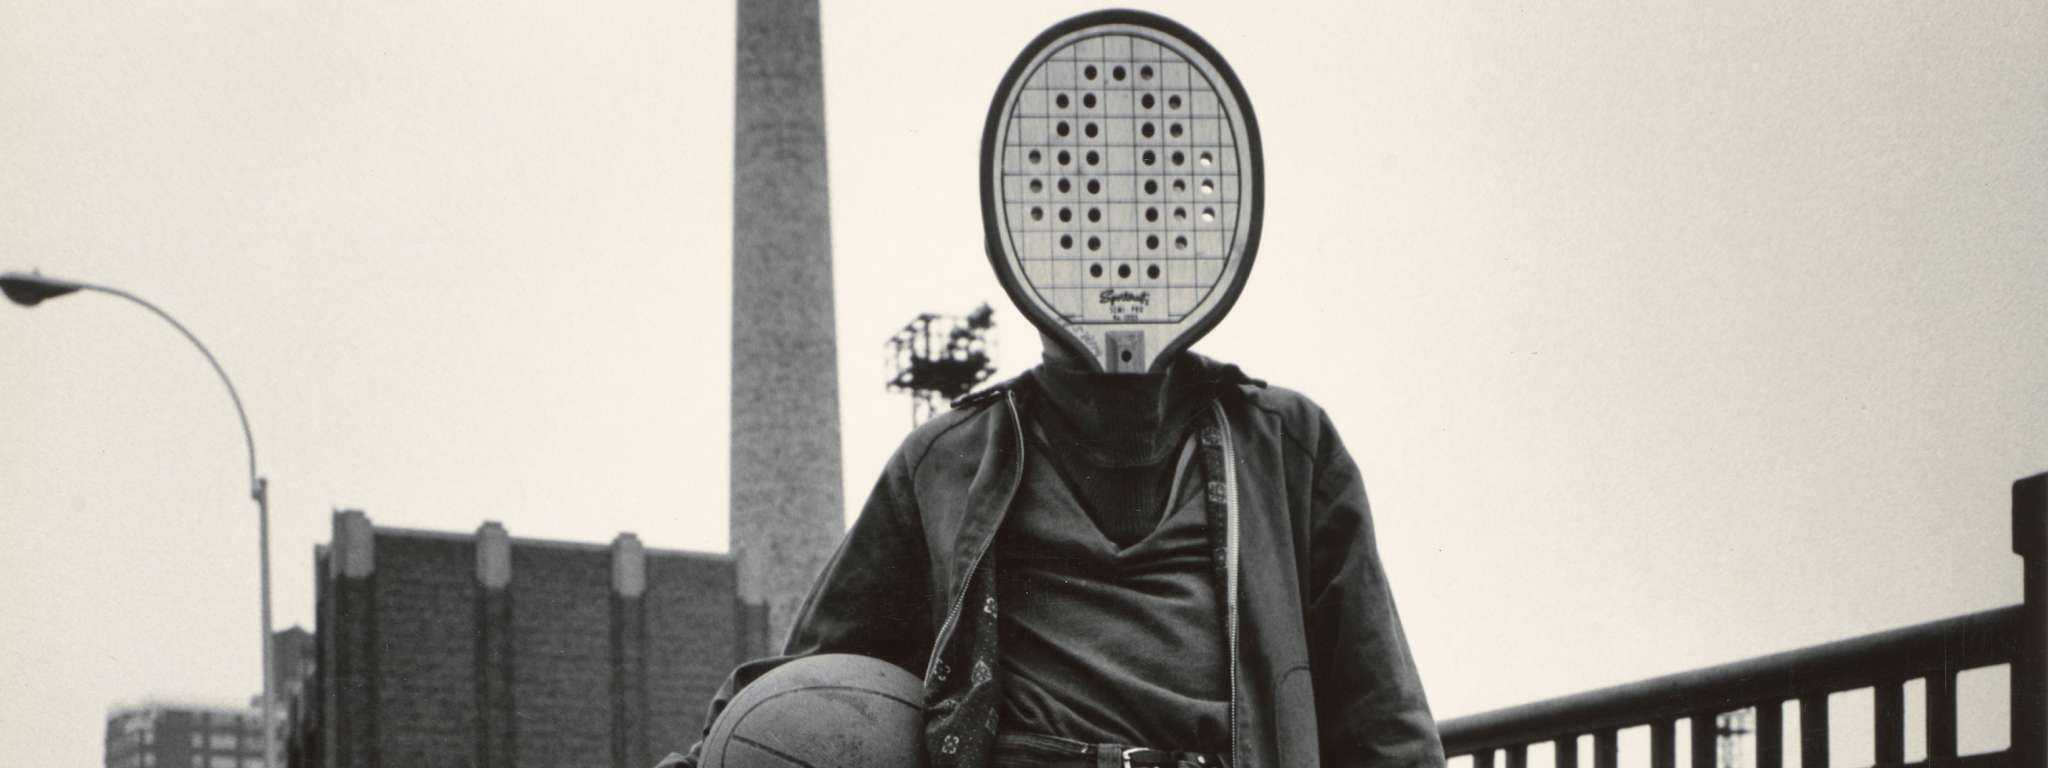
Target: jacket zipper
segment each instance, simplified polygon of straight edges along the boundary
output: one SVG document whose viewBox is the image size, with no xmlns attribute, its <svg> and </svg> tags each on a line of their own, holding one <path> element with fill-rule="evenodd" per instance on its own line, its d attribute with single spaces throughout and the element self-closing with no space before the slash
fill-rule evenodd
<svg viewBox="0 0 2048 768">
<path fill-rule="evenodd" d="M 1239 571 L 1239 510 L 1233 439 L 1226 415 L 1220 402 L 1211 402 L 1221 434 L 1224 454 L 1226 491 L 1227 495 L 1226 578 L 1227 632 L 1230 644 L 1229 655 L 1229 683 L 1230 695 L 1228 711 L 1230 722 L 1230 768 L 1237 768 L 1242 765 L 1239 749 L 1239 728 L 1238 705 L 1240 647 L 1238 593 Z"/>
<path fill-rule="evenodd" d="M 977 549 L 976 554 L 960 584 L 959 592 L 950 611 L 937 636 L 925 671 L 924 680 L 932 680 L 944 649 L 949 642 L 963 608 L 972 579 L 991 544 L 998 526 L 992 527 L 988 536 Z M 1018 471 L 1022 471 L 1022 452 L 1024 448 L 1024 439 L 1021 429 L 1021 420 L 1010 391 L 1005 390 L 1003 394 L 1012 416 L 1013 426 L 1016 432 L 1019 455 Z"/>
</svg>

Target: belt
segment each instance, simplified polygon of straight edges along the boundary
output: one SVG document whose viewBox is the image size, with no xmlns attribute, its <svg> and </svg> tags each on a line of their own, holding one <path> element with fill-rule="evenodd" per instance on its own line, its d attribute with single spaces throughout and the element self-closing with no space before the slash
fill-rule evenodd
<svg viewBox="0 0 2048 768">
<path fill-rule="evenodd" d="M 1058 737 L 1035 734 L 1006 732 L 998 735 L 992 762 L 994 768 L 1229 768 L 1220 755 L 1215 753 L 1164 750 L 1113 744 L 1094 744 Z"/>
</svg>

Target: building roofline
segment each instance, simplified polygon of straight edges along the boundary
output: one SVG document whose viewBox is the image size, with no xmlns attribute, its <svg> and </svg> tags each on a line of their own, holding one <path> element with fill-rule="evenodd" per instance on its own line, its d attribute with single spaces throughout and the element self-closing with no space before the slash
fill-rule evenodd
<svg viewBox="0 0 2048 768">
<path fill-rule="evenodd" d="M 109 717 L 135 712 L 159 710 L 175 710 L 233 714 L 261 716 L 260 707 L 225 703 L 219 700 L 213 700 L 155 695 L 149 695 L 138 701 L 116 703 L 108 705 L 107 712 Z"/>
<path fill-rule="evenodd" d="M 476 538 L 476 534 L 377 525 L 373 524 L 372 529 L 376 535 L 391 535 L 396 537 L 471 542 Z M 580 550 L 594 552 L 610 552 L 613 544 L 532 538 L 513 536 L 508 539 L 513 545 L 556 549 Z M 643 547 L 643 551 L 650 556 L 679 557 L 720 562 L 728 562 L 733 559 L 732 554 L 648 547 Z"/>
</svg>

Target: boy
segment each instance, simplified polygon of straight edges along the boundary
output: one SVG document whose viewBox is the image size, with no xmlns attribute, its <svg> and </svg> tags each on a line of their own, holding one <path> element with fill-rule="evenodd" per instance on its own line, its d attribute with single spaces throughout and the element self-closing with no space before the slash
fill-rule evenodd
<svg viewBox="0 0 2048 768">
<path fill-rule="evenodd" d="M 1264 187 L 1257 127 L 1241 85 L 1213 48 L 1185 28 L 1152 14 L 1110 10 L 1074 18 L 1047 30 L 1018 58 L 991 108 L 981 170 L 989 255 L 1010 296 L 1041 331 L 1046 359 L 1028 373 L 970 396 L 914 432 L 899 449 L 797 617 L 781 656 L 741 665 L 712 704 L 713 719 L 733 693 L 778 664 L 807 654 L 846 653 L 876 657 L 923 675 L 926 755 L 934 768 L 1140 766 L 1439 766 L 1443 754 L 1380 562 L 1361 479 L 1325 413 L 1305 398 L 1184 349 L 1226 314 L 1247 276 L 1257 242 Z M 696 749 L 665 764 L 695 765 Z"/>
</svg>

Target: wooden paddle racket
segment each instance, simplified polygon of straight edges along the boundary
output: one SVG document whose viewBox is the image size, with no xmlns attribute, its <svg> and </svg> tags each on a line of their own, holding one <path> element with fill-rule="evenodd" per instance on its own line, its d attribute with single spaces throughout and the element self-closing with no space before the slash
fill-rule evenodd
<svg viewBox="0 0 2048 768">
<path fill-rule="evenodd" d="M 981 184 L 988 254 L 1011 299 L 1037 326 L 1106 373 L 1141 373 L 1158 369 L 1214 326 L 1234 303 L 1249 273 L 1259 239 L 1263 205 L 1262 151 L 1256 120 L 1240 83 L 1223 58 L 1201 38 L 1173 21 L 1143 12 L 1116 10 L 1076 16 L 1045 31 L 1020 54 L 1002 81 L 987 118 L 982 147 Z"/>
</svg>

